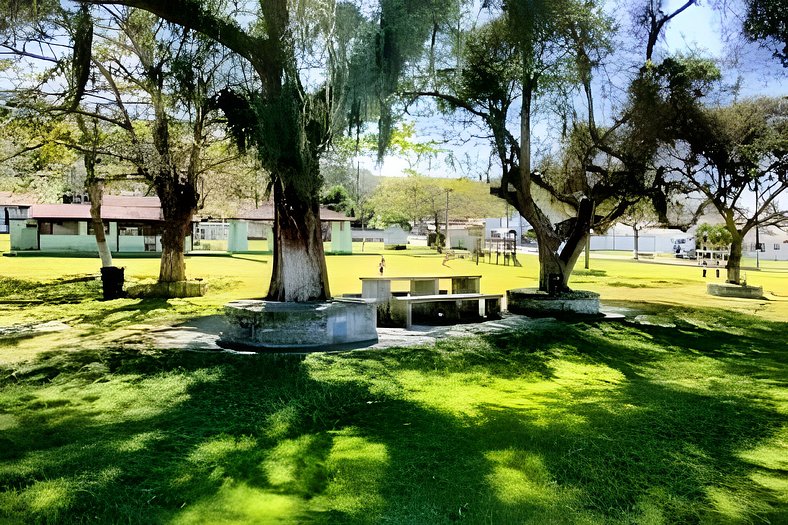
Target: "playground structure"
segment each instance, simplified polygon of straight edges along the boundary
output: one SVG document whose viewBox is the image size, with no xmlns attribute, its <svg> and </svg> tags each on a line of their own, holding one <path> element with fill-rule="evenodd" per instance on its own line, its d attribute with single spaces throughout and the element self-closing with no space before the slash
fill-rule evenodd
<svg viewBox="0 0 788 525">
<path fill-rule="evenodd" d="M 484 240 L 483 246 L 481 246 L 481 239 L 479 239 L 479 245 L 476 252 L 481 254 L 482 262 L 487 258 L 486 262 L 493 265 L 493 254 L 495 257 L 494 265 L 501 264 L 501 256 L 503 256 L 503 265 L 507 266 L 510 264 L 517 267 L 523 266 L 517 258 L 516 250 L 517 246 L 517 234 L 516 230 L 505 228 L 499 228 L 491 230 L 491 237 Z"/>
</svg>

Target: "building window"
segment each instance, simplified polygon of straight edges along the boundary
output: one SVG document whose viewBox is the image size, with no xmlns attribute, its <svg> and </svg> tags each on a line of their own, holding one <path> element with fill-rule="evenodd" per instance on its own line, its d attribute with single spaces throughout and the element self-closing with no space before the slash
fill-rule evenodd
<svg viewBox="0 0 788 525">
<path fill-rule="evenodd" d="M 780 249 L 780 245 L 779 243 L 775 243 L 774 245 L 774 249 L 775 251 L 779 251 Z"/>
<path fill-rule="evenodd" d="M 79 235 L 79 221 L 39 221 L 39 233 L 45 235 Z"/>
<path fill-rule="evenodd" d="M 87 231 L 88 235 L 95 235 L 95 230 L 93 221 L 89 221 Z M 102 224 L 104 225 L 104 229 L 105 235 L 110 233 L 109 232 L 109 224 L 105 222 Z"/>
<path fill-rule="evenodd" d="M 155 236 L 160 235 L 160 229 L 158 225 L 154 224 L 126 222 L 118 224 L 118 234 L 121 236 Z"/>
</svg>

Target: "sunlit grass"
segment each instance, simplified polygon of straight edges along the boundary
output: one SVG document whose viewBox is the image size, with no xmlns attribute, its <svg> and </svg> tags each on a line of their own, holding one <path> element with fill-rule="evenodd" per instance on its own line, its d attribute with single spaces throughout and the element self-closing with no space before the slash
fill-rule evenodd
<svg viewBox="0 0 788 525">
<path fill-rule="evenodd" d="M 448 268 L 442 265 L 443 257 L 429 250 L 383 251 L 379 243 L 367 243 L 366 251 L 349 256 L 327 256 L 331 291 L 335 295 L 360 292 L 360 276 L 377 275 L 379 257 L 382 252 L 386 259 L 386 275 L 482 275 L 481 285 L 484 292 L 501 293 L 510 288 L 536 286 L 538 271 L 536 255 L 527 254 L 520 257 L 524 267 L 499 266 L 462 259 L 451 260 Z M 768 313 L 775 305 L 758 305 L 753 301 L 719 300 L 705 294 L 705 283 L 717 280 L 711 277 L 704 280 L 697 266 L 664 265 L 620 259 L 592 258 L 591 270 L 584 270 L 579 263 L 569 284 L 576 288 L 600 291 L 605 299 L 633 299 L 633 288 L 637 289 L 637 299 L 700 306 L 718 306 L 732 304 L 752 312 L 764 310 Z M 207 298 L 196 300 L 197 304 L 219 304 L 235 298 L 262 297 L 266 292 L 271 270 L 270 255 L 239 254 L 232 257 L 187 257 L 187 273 L 189 277 L 207 280 L 211 290 Z M 2 257 L 0 261 L 0 275 L 23 280 L 50 280 L 68 276 L 98 274 L 98 262 L 92 258 Z M 748 282 L 764 286 L 767 297 L 775 303 L 788 303 L 788 263 L 774 263 L 777 267 L 747 274 Z M 159 260 L 154 258 L 115 259 L 115 265 L 126 267 L 126 275 L 130 280 L 155 279 L 158 274 Z M 779 312 L 788 314 L 788 309 Z"/>
</svg>

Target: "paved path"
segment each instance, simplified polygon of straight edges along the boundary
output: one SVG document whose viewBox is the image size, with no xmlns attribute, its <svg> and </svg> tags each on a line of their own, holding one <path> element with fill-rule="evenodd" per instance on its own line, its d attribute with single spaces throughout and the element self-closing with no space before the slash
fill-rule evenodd
<svg viewBox="0 0 788 525">
<path fill-rule="evenodd" d="M 558 322 L 552 318 L 535 319 L 520 315 L 506 313 L 499 319 L 484 322 L 441 326 L 413 325 L 409 331 L 403 328 L 378 328 L 378 342 L 362 349 L 380 349 L 434 344 L 439 339 L 496 333 L 518 328 Z M 218 345 L 218 339 L 227 326 L 224 317 L 217 315 L 195 319 L 183 324 L 170 327 L 136 327 L 140 329 L 132 337 L 135 343 L 158 348 L 165 348 L 197 350 L 226 350 Z M 614 312 L 619 320 L 622 312 Z"/>
</svg>

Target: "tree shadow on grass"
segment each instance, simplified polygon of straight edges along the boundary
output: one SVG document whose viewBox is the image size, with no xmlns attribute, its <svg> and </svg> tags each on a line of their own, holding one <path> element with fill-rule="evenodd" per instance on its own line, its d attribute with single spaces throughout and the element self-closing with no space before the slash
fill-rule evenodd
<svg viewBox="0 0 788 525">
<path fill-rule="evenodd" d="M 561 324 L 561 330 L 539 328 L 422 348 L 304 357 L 181 352 L 78 351 L 41 357 L 24 371 L 4 370 L 0 396 L 2 444 L 7 453 L 0 463 L 0 485 L 7 495 L 0 502 L 0 516 L 13 521 L 65 522 L 204 523 L 215 520 L 350 523 L 435 523 L 633 521 L 649 516 L 672 523 L 708 520 L 755 521 L 756 517 L 786 518 L 778 497 L 749 479 L 760 469 L 740 457 L 740 452 L 769 440 L 786 419 L 772 405 L 732 387 L 719 393 L 678 386 L 651 371 L 675 359 L 705 357 L 736 362 L 739 351 L 712 348 L 721 331 L 696 327 L 692 344 L 678 346 L 661 327 Z M 774 381 L 785 377 L 785 359 L 771 333 L 773 326 L 764 323 L 759 341 L 776 368 L 763 373 Z M 743 503 L 719 515 L 721 501 L 736 501 L 731 491 L 744 491 Z M 590 373 L 589 381 L 570 380 Z"/>
</svg>

